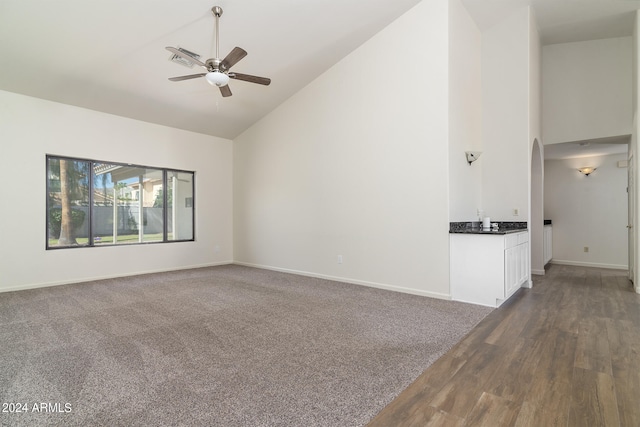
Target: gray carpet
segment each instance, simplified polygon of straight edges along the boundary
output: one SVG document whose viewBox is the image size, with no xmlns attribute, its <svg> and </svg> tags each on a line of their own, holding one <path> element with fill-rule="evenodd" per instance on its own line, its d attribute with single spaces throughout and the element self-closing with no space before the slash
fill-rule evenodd
<svg viewBox="0 0 640 427">
<path fill-rule="evenodd" d="M 63 425 L 68 426 L 362 426 L 490 312 L 489 308 L 246 267 L 231 265 L 84 283 L 0 294 L 0 402 L 4 402 L 0 418 L 1 426 Z"/>
</svg>

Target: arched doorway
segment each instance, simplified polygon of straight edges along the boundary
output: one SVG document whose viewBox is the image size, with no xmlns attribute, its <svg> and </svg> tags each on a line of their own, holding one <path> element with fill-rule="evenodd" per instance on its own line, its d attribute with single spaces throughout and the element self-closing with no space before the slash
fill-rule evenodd
<svg viewBox="0 0 640 427">
<path fill-rule="evenodd" d="M 530 209 L 531 209 L 529 226 L 530 234 L 531 273 L 538 275 L 545 275 L 544 264 L 544 204 L 543 193 L 544 179 L 543 150 L 538 140 L 534 139 L 532 146 L 531 157 L 531 174 Z"/>
</svg>

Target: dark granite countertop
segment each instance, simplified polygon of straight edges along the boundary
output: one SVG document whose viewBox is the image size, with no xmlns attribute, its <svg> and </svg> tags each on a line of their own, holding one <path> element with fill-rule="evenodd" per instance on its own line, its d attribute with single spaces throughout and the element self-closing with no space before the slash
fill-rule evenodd
<svg viewBox="0 0 640 427">
<path fill-rule="evenodd" d="M 498 235 L 502 235 L 520 232 L 527 231 L 527 229 L 507 229 L 499 230 L 501 229 L 493 230 L 486 230 L 482 228 L 469 228 L 471 229 L 457 230 L 450 231 L 450 234 L 475 234 Z"/>
<path fill-rule="evenodd" d="M 492 224 L 498 224 L 497 229 L 486 230 L 482 228 L 482 223 L 478 221 L 472 222 L 450 222 L 450 234 L 473 234 L 496 235 L 502 235 L 520 232 L 527 231 L 527 222 L 499 222 L 501 221 L 492 222 Z"/>
</svg>

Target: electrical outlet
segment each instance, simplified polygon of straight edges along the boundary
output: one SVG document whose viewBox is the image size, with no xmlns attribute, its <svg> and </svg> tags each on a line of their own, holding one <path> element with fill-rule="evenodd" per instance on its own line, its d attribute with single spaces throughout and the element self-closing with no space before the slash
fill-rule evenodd
<svg viewBox="0 0 640 427">
<path fill-rule="evenodd" d="M 514 216 L 518 216 L 519 214 L 519 209 L 517 208 L 513 208 L 513 214 Z"/>
<path fill-rule="evenodd" d="M 343 257 L 342 255 L 338 255 L 337 258 L 337 260 L 338 264 L 342 264 L 343 262 Z"/>
<path fill-rule="evenodd" d="M 589 247 L 585 246 L 584 248 L 584 252 L 587 253 L 589 252 Z"/>
</svg>

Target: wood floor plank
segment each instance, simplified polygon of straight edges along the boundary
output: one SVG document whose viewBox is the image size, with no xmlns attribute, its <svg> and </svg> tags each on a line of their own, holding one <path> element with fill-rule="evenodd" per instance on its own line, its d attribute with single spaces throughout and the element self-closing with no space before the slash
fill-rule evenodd
<svg viewBox="0 0 640 427">
<path fill-rule="evenodd" d="M 640 358 L 640 337 L 637 332 L 637 327 L 632 321 L 616 319 L 607 319 L 607 336 L 609 341 L 612 369 L 614 373 L 617 371 L 624 371 L 635 368 Z M 640 374 L 640 369 L 637 370 Z"/>
<path fill-rule="evenodd" d="M 433 407 L 439 410 L 453 415 L 460 418 L 465 418 L 478 401 L 483 392 L 482 387 L 475 378 L 466 375 L 462 380 L 452 381 L 440 390 L 428 404 Z"/>
<path fill-rule="evenodd" d="M 531 386 L 534 389 L 541 380 L 541 392 L 548 381 L 563 381 L 571 384 L 573 374 L 578 336 L 574 334 L 561 330 L 556 329 L 550 332 L 541 342 L 540 358 L 534 372 L 535 378 Z"/>
<path fill-rule="evenodd" d="M 614 378 L 616 397 L 621 426 L 640 426 L 640 406 L 639 402 L 640 394 L 640 371 L 637 366 L 626 370 L 617 370 L 614 374 Z"/>
<path fill-rule="evenodd" d="M 476 352 L 472 354 L 467 362 L 433 398 L 427 403 L 431 406 L 445 412 L 464 419 L 479 399 L 482 394 L 484 385 L 494 374 L 499 367 L 498 362 L 500 355 L 501 348 L 488 344 L 481 344 Z"/>
<path fill-rule="evenodd" d="M 633 283 L 629 280 L 628 276 L 615 275 L 614 277 L 616 281 L 617 285 L 617 287 L 621 290 L 626 290 L 627 288 L 631 289 L 633 287 Z"/>
<path fill-rule="evenodd" d="M 602 271 L 601 274 L 601 279 L 602 287 L 606 289 L 616 289 L 618 286 L 617 275 L 613 272 Z"/>
<path fill-rule="evenodd" d="M 633 288 L 629 288 L 629 291 L 624 293 L 624 304 L 626 316 L 620 318 L 632 321 L 636 327 L 640 329 L 640 294 L 636 293 Z"/>
<path fill-rule="evenodd" d="M 599 279 L 593 278 L 587 279 L 587 283 L 593 283 L 595 284 L 587 289 L 583 300 L 586 304 L 588 311 L 592 317 L 614 317 L 620 310 L 620 305 L 622 302 L 619 298 L 620 294 L 615 291 L 615 286 L 607 285 L 613 281 L 618 282 L 610 272 L 600 269 L 593 272 L 592 275 L 599 275 Z"/>
<path fill-rule="evenodd" d="M 580 322 L 584 316 L 586 309 L 583 302 L 575 297 L 576 291 L 566 282 L 563 288 L 559 306 L 560 308 L 557 313 L 555 321 L 555 326 L 560 329 L 568 332 L 577 334 L 579 329 Z"/>
<path fill-rule="evenodd" d="M 561 275 L 558 276 L 563 278 L 563 282 L 565 282 L 567 286 L 584 290 L 586 285 L 587 271 L 584 269 L 579 269 L 573 268 L 569 266 L 563 266 Z"/>
<path fill-rule="evenodd" d="M 467 425 L 480 427 L 509 426 L 514 424 L 518 416 L 520 409 L 520 404 L 515 403 L 507 399 L 484 392 L 481 396 L 479 400 L 467 418 Z"/>
<path fill-rule="evenodd" d="M 501 322 L 500 322 L 484 342 L 495 345 L 502 345 L 511 342 L 517 338 L 525 327 L 529 319 L 529 316 L 521 315 L 521 312 L 516 310 L 511 310 L 509 315 Z"/>
<path fill-rule="evenodd" d="M 522 402 L 529 391 L 535 378 L 534 375 L 543 350 L 542 343 L 527 339 L 519 338 L 513 344 L 512 348 L 506 351 L 503 357 L 499 358 L 501 367 L 487 382 L 484 389 L 492 395 L 498 396 L 514 402 L 522 403 Z"/>
<path fill-rule="evenodd" d="M 563 380 L 557 381 L 544 378 L 535 382 L 537 386 L 532 389 L 527 398 L 523 403 L 515 423 L 515 427 L 522 427 L 543 426 L 548 427 L 563 426 L 567 426 L 569 415 L 569 410 L 571 398 L 571 383 Z"/>
<path fill-rule="evenodd" d="M 580 323 L 580 327 L 578 335 L 578 341 L 575 366 L 579 368 L 587 369 L 612 375 L 611 364 L 611 356 L 607 331 L 607 323 L 606 319 L 600 318 L 587 318 Z"/>
<path fill-rule="evenodd" d="M 531 314 L 529 319 L 520 333 L 519 337 L 532 340 L 542 340 L 551 330 L 554 326 L 558 311 L 554 306 L 545 305 L 546 308 L 540 309 Z"/>
<path fill-rule="evenodd" d="M 640 337 L 637 332 L 637 328 L 631 320 L 608 319 L 607 328 L 611 352 L 612 368 L 619 414 L 621 419 L 621 426 L 640 426 L 640 405 L 638 401 L 640 394 L 640 370 L 637 365 L 640 358 Z"/>
<path fill-rule="evenodd" d="M 571 395 L 571 400 L 568 425 L 578 427 L 589 426 L 620 426 L 620 421 L 618 407 L 613 378 L 609 375 L 604 373 L 579 368 L 575 368 L 573 384 Z"/>
</svg>

